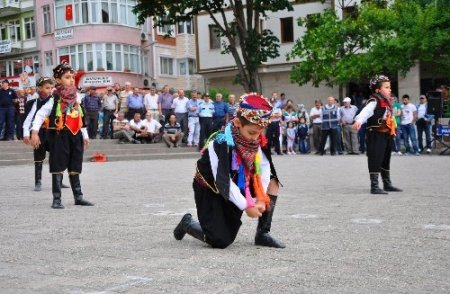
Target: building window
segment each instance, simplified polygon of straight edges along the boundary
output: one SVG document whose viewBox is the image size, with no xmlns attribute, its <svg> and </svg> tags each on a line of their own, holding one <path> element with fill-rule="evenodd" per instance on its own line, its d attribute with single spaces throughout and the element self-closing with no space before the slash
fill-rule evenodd
<svg viewBox="0 0 450 294">
<path fill-rule="evenodd" d="M 44 7 L 43 5 L 43 24 L 44 34 L 52 33 L 51 32 L 51 20 L 50 7 L 49 5 L 45 5 Z"/>
<path fill-rule="evenodd" d="M 209 29 L 210 48 L 211 49 L 220 49 L 220 45 L 221 47 L 219 32 L 217 27 L 213 25 L 211 25 L 210 24 Z"/>
<path fill-rule="evenodd" d="M 2 23 L 0 23 L 0 40 L 5 40 L 7 39 L 7 35 L 6 30 L 7 32 L 6 26 Z M 6 66 L 5 67 L 6 69 Z"/>
<path fill-rule="evenodd" d="M 187 58 L 189 59 L 184 59 L 180 61 L 179 62 L 179 74 L 180 76 L 187 75 L 193 75 L 196 71 L 196 64 L 194 59 L 193 59 Z"/>
<path fill-rule="evenodd" d="M 188 20 L 190 21 L 180 22 L 178 24 L 178 34 L 194 34 L 192 22 L 192 20 Z"/>
<path fill-rule="evenodd" d="M 137 25 L 137 18 L 133 11 L 133 9 L 136 4 L 136 0 L 55 0 L 55 9 L 56 27 L 61 28 L 75 24 L 106 23 L 118 23 L 129 26 L 136 27 Z M 66 21 L 65 14 L 66 5 L 72 5 L 73 9 L 73 20 Z"/>
<path fill-rule="evenodd" d="M 9 21 L 9 33 L 10 39 L 12 43 L 16 43 L 20 41 L 21 41 L 21 37 L 20 22 L 19 20 L 11 20 L 13 21 Z"/>
<path fill-rule="evenodd" d="M 35 26 L 34 17 L 27 17 L 29 18 L 24 18 L 25 35 L 25 39 L 34 39 L 35 37 Z"/>
<path fill-rule="evenodd" d="M 356 6 L 347 6 L 342 9 L 343 16 L 342 14 L 343 19 L 352 18 L 352 19 L 356 19 L 358 15 L 358 12 Z"/>
<path fill-rule="evenodd" d="M 67 47 L 61 47 L 57 49 L 58 59 L 62 56 L 66 55 L 70 55 L 70 63 L 74 69 L 82 69 L 88 71 L 95 71 L 99 70 L 104 71 L 120 71 L 124 70 L 136 73 L 141 73 L 141 65 L 139 61 L 141 58 L 141 52 L 139 47 L 135 46 L 117 44 L 107 43 L 96 43 L 92 44 L 83 44 Z"/>
<path fill-rule="evenodd" d="M 161 70 L 160 68 L 161 74 L 162 75 L 174 75 L 173 64 L 173 58 L 161 57 L 160 58 L 160 64 Z"/>
<path fill-rule="evenodd" d="M 294 40 L 294 35 L 293 28 L 294 30 L 293 23 L 293 17 L 288 17 L 286 18 L 282 18 L 280 19 L 281 23 L 281 42 L 284 43 L 293 42 Z"/>
<path fill-rule="evenodd" d="M 175 27 L 172 25 L 171 25 L 165 24 L 167 25 L 159 26 L 157 28 L 157 33 L 160 35 L 166 35 L 168 34 L 173 35 L 174 33 Z M 164 17 L 161 19 L 166 19 L 166 17 Z"/>
<path fill-rule="evenodd" d="M 0 75 L 1 77 L 5 77 L 8 76 L 7 67 L 7 61 L 0 61 Z"/>
</svg>

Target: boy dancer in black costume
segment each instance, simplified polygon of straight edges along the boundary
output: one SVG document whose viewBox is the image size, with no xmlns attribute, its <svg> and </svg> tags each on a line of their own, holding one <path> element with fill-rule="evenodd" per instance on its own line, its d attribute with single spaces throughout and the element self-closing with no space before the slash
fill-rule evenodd
<svg viewBox="0 0 450 294">
<path fill-rule="evenodd" d="M 366 135 L 368 164 L 371 184 L 371 194 L 389 194 L 386 192 L 401 192 L 402 190 L 395 187 L 391 184 L 390 173 L 391 145 L 395 136 L 395 119 L 392 112 L 392 105 L 394 101 L 391 95 L 391 86 L 389 78 L 383 75 L 376 75 L 370 82 L 370 87 L 372 94 L 366 103 L 366 105 L 355 119 L 353 126 L 354 130 L 359 130 L 363 124 L 367 121 L 367 131 Z M 378 179 L 381 172 L 384 190 L 380 189 L 378 183 Z"/>
<path fill-rule="evenodd" d="M 275 169 L 272 162 L 270 148 L 262 132 L 270 122 L 272 107 L 264 97 L 253 93 L 242 96 L 236 118 L 228 124 L 223 132 L 218 132 L 212 135 L 209 142 L 205 146 L 203 156 L 197 162 L 193 186 L 199 222 L 194 221 L 190 213 L 185 215 L 174 231 L 174 239 L 181 240 L 186 233 L 206 243 L 215 248 L 225 248 L 233 243 L 241 225 L 241 217 L 244 209 L 249 217 L 259 217 L 257 230 L 255 238 L 255 245 L 279 248 L 285 248 L 284 244 L 274 238 L 269 234 L 277 196 L 279 184 Z"/>
<path fill-rule="evenodd" d="M 34 148 L 38 148 L 41 143 L 39 137 L 39 131 L 42 125 L 47 118 L 49 119 L 49 125 L 48 129 L 50 156 L 49 155 L 50 172 L 52 175 L 52 184 L 53 202 L 51 207 L 55 209 L 61 209 L 65 207 L 61 203 L 61 189 L 62 177 L 64 170 L 68 170 L 70 183 L 75 200 L 75 205 L 92 206 L 93 204 L 83 199 L 79 177 L 82 170 L 82 166 L 84 146 L 88 146 L 89 140 L 84 121 L 84 110 L 77 99 L 77 90 L 75 86 L 74 76 L 74 72 L 70 65 L 66 63 L 62 63 L 53 70 L 57 86 L 52 98 L 36 113 L 32 128 L 31 144 Z"/>
</svg>

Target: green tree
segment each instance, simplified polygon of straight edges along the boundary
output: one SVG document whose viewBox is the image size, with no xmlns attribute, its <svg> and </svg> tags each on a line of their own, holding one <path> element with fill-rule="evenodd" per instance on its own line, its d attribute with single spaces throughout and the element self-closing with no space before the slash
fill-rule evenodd
<svg viewBox="0 0 450 294">
<path fill-rule="evenodd" d="M 317 87 L 322 81 L 330 86 L 339 85 L 341 98 L 343 86 L 347 82 L 364 80 L 376 73 L 384 72 L 405 74 L 417 62 L 433 62 L 437 64 L 439 72 L 448 72 L 450 65 L 449 59 L 450 29 L 450 14 L 443 3 L 449 1 L 417 1 L 397 0 L 391 5 L 386 7 L 386 1 L 367 2 L 360 6 L 351 17 L 340 19 L 334 10 L 328 10 L 321 14 L 313 17 L 298 19 L 299 26 L 306 25 L 307 31 L 303 37 L 297 40 L 292 50 L 288 55 L 288 59 L 298 59 L 299 63 L 294 65 L 290 77 L 292 81 L 302 85 L 310 82 Z"/>
<path fill-rule="evenodd" d="M 271 31 L 260 27 L 260 20 L 267 16 L 267 12 L 273 12 L 293 9 L 289 0 L 249 0 L 245 1 L 239 0 L 184 0 L 180 1 L 166 0 L 159 1 L 151 0 L 139 0 L 135 10 L 142 24 L 147 16 L 153 17 L 157 26 L 162 26 L 190 20 L 195 16 L 205 13 L 209 15 L 217 29 L 217 33 L 220 37 L 224 37 L 227 41 L 222 43 L 222 53 L 232 55 L 236 63 L 238 74 L 235 81 L 243 86 L 246 91 L 261 92 L 261 85 L 258 68 L 262 63 L 279 56 L 279 40 Z M 232 14 L 226 13 L 231 10 Z"/>
</svg>

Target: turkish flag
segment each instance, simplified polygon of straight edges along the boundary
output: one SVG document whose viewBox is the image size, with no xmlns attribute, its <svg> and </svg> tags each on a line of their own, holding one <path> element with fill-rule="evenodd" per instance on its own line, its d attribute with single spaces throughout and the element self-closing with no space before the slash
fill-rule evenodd
<svg viewBox="0 0 450 294">
<path fill-rule="evenodd" d="M 68 55 L 62 55 L 58 57 L 60 58 L 59 59 L 60 63 L 70 63 L 70 56 Z"/>
<path fill-rule="evenodd" d="M 72 4 L 68 4 L 67 6 L 66 4 L 65 11 L 65 19 L 68 21 L 73 19 L 73 11 Z"/>
</svg>

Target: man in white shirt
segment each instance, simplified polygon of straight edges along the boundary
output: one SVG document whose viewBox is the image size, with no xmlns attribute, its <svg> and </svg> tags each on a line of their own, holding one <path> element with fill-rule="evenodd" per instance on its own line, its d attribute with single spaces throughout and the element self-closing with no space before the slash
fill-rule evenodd
<svg viewBox="0 0 450 294">
<path fill-rule="evenodd" d="M 402 96 L 403 105 L 402 106 L 401 123 L 401 127 L 404 140 L 404 144 L 406 148 L 406 154 L 410 154 L 411 152 L 409 141 L 411 139 L 413 145 L 414 155 L 420 155 L 418 148 L 416 132 L 415 125 L 416 120 L 417 122 L 417 110 L 416 106 L 409 101 L 410 97 L 406 94 Z"/>
<path fill-rule="evenodd" d="M 103 109 L 103 128 L 102 139 L 106 139 L 110 136 L 112 139 L 112 134 L 107 134 L 111 131 L 112 122 L 116 115 L 117 115 L 119 102 L 118 99 L 117 95 L 112 92 L 113 91 L 112 87 L 108 87 L 107 92 L 103 97 L 102 105 Z"/>
<path fill-rule="evenodd" d="M 357 110 L 357 106 L 351 105 L 351 98 L 347 97 L 343 99 L 344 105 L 340 109 L 341 119 L 342 129 L 343 127 L 344 146 L 349 154 L 359 154 L 358 133 L 356 129 L 355 131 L 352 127 Z"/>
<path fill-rule="evenodd" d="M 144 127 L 143 122 L 141 119 L 141 114 L 139 113 L 135 113 L 133 118 L 130 122 L 130 127 L 133 132 L 134 130 L 135 135 L 135 139 L 139 140 L 142 144 L 143 143 L 142 138 L 142 134 L 145 133 L 145 125 Z"/>
<path fill-rule="evenodd" d="M 423 134 L 425 131 L 426 147 L 426 152 L 431 154 L 431 124 L 433 116 L 428 113 L 428 107 L 427 98 L 425 95 L 421 95 L 419 99 L 419 103 L 417 106 L 417 112 L 418 114 L 416 123 L 418 136 L 418 145 L 420 152 L 424 149 L 423 146 Z"/>
<path fill-rule="evenodd" d="M 151 112 L 152 116 L 153 119 L 159 121 L 158 101 L 158 95 L 157 95 L 155 87 L 151 87 L 150 89 L 150 93 L 147 93 L 144 97 L 144 105 L 147 112 Z"/>
<path fill-rule="evenodd" d="M 156 143 L 160 141 L 161 141 L 161 136 L 160 129 L 162 126 L 157 120 L 153 119 L 152 114 L 152 112 L 148 111 L 146 112 L 145 118 L 142 122 L 141 126 L 145 127 L 144 128 L 141 132 L 140 136 L 141 136 L 142 140 L 146 142 L 147 143 Z"/>
<path fill-rule="evenodd" d="M 172 104 L 172 110 L 173 108 L 178 123 L 180 124 L 182 132 L 187 136 L 188 132 L 188 111 L 187 104 L 189 100 L 185 95 L 183 89 L 179 89 L 178 92 L 178 97 L 174 98 Z"/>
<path fill-rule="evenodd" d="M 322 110 L 322 102 L 319 100 L 315 100 L 315 107 L 311 109 L 310 114 L 310 119 L 313 125 L 312 127 L 313 137 L 313 144 L 316 151 L 315 154 L 319 154 L 320 153 L 319 149 L 320 145 L 321 132 L 322 118 L 321 120 Z"/>
</svg>

